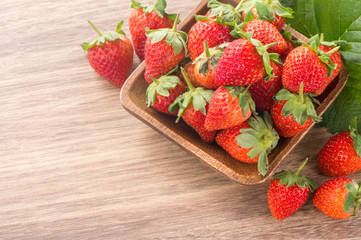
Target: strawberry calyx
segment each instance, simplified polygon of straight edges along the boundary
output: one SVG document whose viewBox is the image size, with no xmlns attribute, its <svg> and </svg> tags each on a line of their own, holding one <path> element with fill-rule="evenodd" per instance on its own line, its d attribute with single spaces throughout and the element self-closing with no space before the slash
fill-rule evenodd
<svg viewBox="0 0 361 240">
<path fill-rule="evenodd" d="M 355 180 L 355 181 L 348 183 L 345 185 L 349 192 L 349 193 L 346 198 L 344 205 L 344 211 L 348 213 L 353 212 L 352 216 L 355 216 L 357 213 L 359 209 L 361 201 L 361 181 Z"/>
<path fill-rule="evenodd" d="M 197 64 L 195 63 L 200 62 L 199 74 L 200 73 L 201 73 L 206 77 L 208 72 L 211 67 L 214 69 L 216 68 L 220 60 L 223 55 L 225 49 L 228 45 L 230 43 L 224 43 L 215 47 L 211 48 L 208 47 L 208 44 L 206 40 L 204 43 L 204 52 L 194 60 L 192 64 Z"/>
<path fill-rule="evenodd" d="M 289 32 L 290 25 L 287 25 L 286 29 L 280 34 L 282 35 L 284 39 L 291 41 L 291 43 L 292 43 L 294 47 L 302 46 L 302 42 L 298 40 L 295 40 L 292 35 L 291 32 Z"/>
<path fill-rule="evenodd" d="M 298 187 L 302 188 L 306 188 L 306 187 L 310 189 L 310 191 L 314 191 L 317 187 L 317 186 L 313 181 L 313 180 L 304 176 L 299 174 L 300 172 L 306 164 L 308 160 L 308 158 L 306 158 L 296 172 L 296 173 L 289 171 L 282 171 L 275 174 L 273 178 L 275 179 L 279 179 L 279 185 L 286 185 L 286 187 L 290 187 L 296 184 Z"/>
<path fill-rule="evenodd" d="M 232 22 L 227 22 L 227 21 L 223 19 L 223 12 L 221 12 L 214 18 L 209 17 L 202 15 L 196 15 L 195 17 L 196 21 L 212 21 L 221 25 L 224 25 L 232 28 L 233 27 L 236 25 L 236 20 L 235 20 Z"/>
<path fill-rule="evenodd" d="M 354 140 L 354 144 L 353 145 L 356 152 L 359 157 L 361 157 L 361 136 L 358 132 L 357 123 L 357 117 L 353 118 L 351 122 L 349 127 L 350 133 L 350 137 Z"/>
<path fill-rule="evenodd" d="M 156 98 L 157 94 L 162 96 L 167 97 L 170 95 L 168 90 L 173 89 L 178 85 L 181 85 L 181 80 L 176 76 L 172 75 L 172 76 L 165 75 L 157 79 L 156 79 L 151 76 L 150 77 L 153 81 L 148 87 L 146 92 L 147 104 L 148 107 L 153 106 Z"/>
<path fill-rule="evenodd" d="M 235 24 L 240 24 L 242 21 L 242 17 L 239 11 L 236 11 L 236 10 L 232 5 L 223 3 L 216 0 L 210 0 L 207 5 L 210 9 L 210 11 L 209 15 L 211 18 L 221 16 L 223 21 L 232 26 Z"/>
<path fill-rule="evenodd" d="M 191 104 L 193 105 L 194 109 L 201 112 L 205 115 L 206 115 L 206 107 L 207 103 L 209 103 L 214 92 L 215 91 L 209 90 L 207 90 L 202 87 L 194 88 L 194 87 L 191 83 L 184 69 L 185 68 L 181 68 L 181 71 L 184 78 L 187 84 L 187 88 L 186 92 L 179 96 L 177 98 L 169 107 L 169 112 L 173 113 L 178 109 L 179 109 L 176 121 L 178 123 L 185 109 Z"/>
<path fill-rule="evenodd" d="M 264 112 L 264 118 L 257 116 L 252 117 L 249 119 L 247 121 L 251 128 L 240 129 L 241 134 L 236 137 L 237 142 L 240 147 L 251 150 L 246 154 L 249 158 L 253 159 L 259 156 L 257 166 L 259 173 L 264 176 L 267 174 L 268 168 L 268 154 L 278 145 L 279 136 L 277 132 L 273 127 L 272 121 L 270 115 L 266 112 Z"/>
<path fill-rule="evenodd" d="M 186 33 L 182 31 L 177 32 L 177 24 L 179 16 L 179 14 L 177 14 L 176 19 L 174 22 L 172 29 L 168 28 L 164 28 L 153 30 L 149 30 L 149 28 L 146 28 L 146 36 L 151 38 L 151 43 L 153 44 L 161 41 L 164 39 L 168 45 L 173 47 L 174 51 L 174 55 L 180 54 L 179 53 L 183 50 L 185 50 L 185 55 L 187 55 L 187 45 L 186 43 L 188 39 L 188 37 Z"/>
<path fill-rule="evenodd" d="M 259 40 L 252 38 L 252 33 L 250 32 L 245 32 L 242 30 L 245 24 L 246 23 L 243 23 L 239 25 L 236 25 L 234 29 L 231 33 L 232 36 L 236 38 L 241 38 L 239 37 L 249 40 L 256 48 L 258 53 L 263 59 L 263 63 L 266 71 L 266 75 L 264 79 L 266 82 L 275 77 L 277 77 L 273 75 L 273 69 L 270 63 L 270 61 L 272 61 L 280 65 L 282 65 L 282 64 L 279 60 L 279 54 L 275 53 L 269 53 L 268 54 L 267 49 L 278 44 L 278 42 L 271 43 L 266 45 L 263 45 Z"/>
<path fill-rule="evenodd" d="M 243 116 L 245 118 L 250 108 L 251 110 L 251 111 L 255 113 L 256 111 L 256 106 L 254 101 L 253 100 L 251 95 L 248 90 L 250 86 L 250 85 L 246 88 L 245 88 L 241 86 L 224 86 L 230 93 L 231 95 L 239 100 L 239 107 L 242 108 Z"/>
<path fill-rule="evenodd" d="M 245 12 L 246 16 L 251 14 L 253 15 L 251 9 L 255 7 L 257 12 L 258 18 L 266 21 L 270 21 L 274 22 L 275 21 L 275 17 L 276 13 L 279 16 L 287 18 L 292 18 L 294 11 L 290 8 L 285 7 L 281 4 L 279 0 L 251 0 L 245 1 L 243 0 L 236 8 L 237 13 L 238 12 Z"/>
<path fill-rule="evenodd" d="M 303 81 L 300 86 L 299 94 L 292 93 L 285 89 L 281 89 L 274 97 L 276 101 L 287 101 L 282 109 L 282 114 L 285 118 L 292 114 L 294 120 L 302 125 L 306 122 L 309 116 L 316 123 L 321 121 L 322 119 L 321 117 L 317 116 L 317 114 L 313 103 L 320 104 L 318 100 L 314 98 L 316 96 L 310 93 L 303 94 Z"/>
<path fill-rule="evenodd" d="M 81 44 L 81 46 L 85 51 L 96 45 L 98 46 L 102 46 L 106 41 L 114 41 L 118 39 L 120 39 L 124 40 L 125 38 L 124 39 L 125 34 L 123 30 L 121 30 L 122 24 L 123 26 L 124 21 L 120 21 L 117 25 L 116 30 L 115 32 L 111 31 L 107 32 L 106 34 L 102 34 L 90 20 L 87 20 L 88 22 L 97 33 L 98 33 L 99 37 L 89 43 L 90 42 L 85 42 Z"/>
<path fill-rule="evenodd" d="M 169 16 L 167 17 L 173 21 L 176 19 L 176 15 L 178 14 L 170 14 L 165 11 L 165 10 L 167 6 L 167 2 L 164 0 L 155 0 L 154 5 L 150 5 L 141 3 L 134 0 L 131 0 L 132 4 L 131 3 L 131 8 L 135 9 L 140 8 L 142 8 L 144 13 L 150 13 L 153 11 L 155 11 L 157 15 L 161 18 L 164 18 L 164 15 Z"/>
</svg>

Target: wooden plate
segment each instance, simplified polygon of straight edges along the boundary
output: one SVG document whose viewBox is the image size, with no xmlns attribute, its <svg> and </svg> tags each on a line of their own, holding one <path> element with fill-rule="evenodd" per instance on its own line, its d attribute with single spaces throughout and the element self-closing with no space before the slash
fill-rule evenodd
<svg viewBox="0 0 361 240">
<path fill-rule="evenodd" d="M 233 158 L 215 143 L 209 144 L 203 142 L 196 132 L 190 127 L 181 121 L 177 125 L 175 122 L 175 117 L 166 115 L 146 106 L 146 90 L 148 86 L 144 79 L 145 63 L 144 60 L 127 80 L 121 91 L 120 98 L 122 104 L 126 110 L 150 126 L 193 155 L 206 165 L 237 183 L 248 185 L 253 185 L 265 182 L 274 172 L 291 151 L 309 131 L 313 124 L 303 133 L 288 139 L 281 138 L 278 145 L 269 156 L 269 169 L 267 175 L 263 176 L 258 173 L 256 164 L 249 164 L 243 163 Z M 344 64 L 339 74 L 327 88 L 323 94 L 317 97 L 321 103 L 316 110 L 318 115 L 321 116 L 336 98 L 345 85 L 348 78 L 348 71 Z M 208 0 L 203 0 L 182 22 L 178 27 L 187 33 L 195 22 L 195 14 L 203 15 L 208 11 L 207 4 Z M 295 38 L 303 41 L 307 41 L 306 37 L 292 29 L 289 30 Z M 223 0 L 222 2 L 231 4 L 235 6 L 239 3 L 235 0 Z"/>
</svg>

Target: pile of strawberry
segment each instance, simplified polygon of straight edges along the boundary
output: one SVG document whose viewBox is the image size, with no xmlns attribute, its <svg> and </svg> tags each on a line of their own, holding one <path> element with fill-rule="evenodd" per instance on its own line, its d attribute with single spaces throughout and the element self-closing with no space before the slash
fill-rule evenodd
<svg viewBox="0 0 361 240">
<path fill-rule="evenodd" d="M 166 13 L 166 0 L 155 0 L 155 5 L 147 5 L 132 0 L 133 11 L 130 16 L 129 26 L 135 51 L 139 58 L 145 61 L 146 68 L 144 77 L 149 86 L 147 90 L 147 104 L 162 113 L 177 116 L 176 122 L 182 120 L 196 131 L 204 142 L 210 143 L 214 141 L 234 158 L 245 163 L 256 164 L 261 175 L 267 175 L 268 156 L 277 145 L 280 137 L 287 138 L 295 136 L 306 130 L 312 123 L 322 121 L 315 111 L 315 104 L 320 104 L 315 97 L 321 94 L 338 74 L 341 68 L 341 57 L 338 46 L 332 42 L 326 42 L 318 35 L 311 38 L 307 44 L 293 39 L 290 33 L 284 29 L 285 19 L 292 17 L 292 9 L 286 8 L 277 0 L 255 0 L 241 1 L 236 7 L 214 0 L 208 2 L 209 11 L 203 16 L 195 16 L 196 22 L 187 33 L 177 30 L 179 15 Z M 88 58 L 91 65 L 100 75 L 120 88 L 129 75 L 133 57 L 133 46 L 121 30 L 122 21 L 117 27 L 116 32 L 109 32 L 104 35 L 90 23 L 99 34 L 99 38 L 90 43 L 85 43 L 81 46 L 88 51 Z M 271 181 L 268 193 L 270 209 L 275 218 L 282 219 L 290 215 L 301 207 L 306 201 L 310 190 L 316 189 L 315 184 L 309 179 L 298 174 L 302 167 L 295 173 L 285 171 L 275 175 L 275 179 Z M 319 164 L 321 171 L 330 176 L 345 176 L 361 169 L 361 139 L 354 127 L 348 132 L 324 147 L 319 156 Z M 314 196 L 314 205 L 331 217 L 344 218 L 356 213 L 361 197 L 359 183 L 346 178 L 335 178 L 328 181 L 317 190 Z M 337 148 L 341 140 L 342 151 Z"/>
</svg>

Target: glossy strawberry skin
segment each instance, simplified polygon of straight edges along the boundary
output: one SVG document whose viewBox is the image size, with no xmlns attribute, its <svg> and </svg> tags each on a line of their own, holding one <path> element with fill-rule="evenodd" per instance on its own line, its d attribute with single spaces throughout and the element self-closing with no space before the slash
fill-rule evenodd
<svg viewBox="0 0 361 240">
<path fill-rule="evenodd" d="M 151 42 L 151 38 L 148 38 L 146 42 L 145 49 L 146 55 L 145 60 L 146 66 L 145 75 L 145 79 L 148 84 L 152 83 L 152 79 L 148 76 L 151 76 L 156 79 L 166 74 L 173 69 L 179 64 L 180 64 L 185 57 L 185 51 L 184 49 L 176 55 L 174 54 L 174 50 L 172 46 L 168 45 L 164 39 L 160 41 L 153 44 Z"/>
<path fill-rule="evenodd" d="M 228 89 L 221 86 L 214 92 L 209 104 L 209 108 L 207 112 L 205 123 L 205 127 L 208 131 L 225 129 L 239 125 L 246 121 L 250 117 L 252 112 L 250 107 L 244 118 L 243 112 L 243 108 L 240 108 L 239 103 L 239 99 L 231 95 Z"/>
<path fill-rule="evenodd" d="M 151 30 L 162 28 L 171 28 L 174 22 L 166 15 L 162 18 L 158 16 L 154 9 L 151 13 L 144 13 L 142 8 L 137 8 L 132 11 L 129 18 L 129 28 L 131 35 L 135 51 L 140 60 L 144 60 L 145 56 L 145 43 L 147 39 L 145 29 L 147 27 Z"/>
<path fill-rule="evenodd" d="M 270 210 L 272 214 L 276 219 L 281 220 L 291 215 L 303 206 L 307 201 L 310 190 L 308 187 L 302 188 L 295 184 L 289 187 L 285 185 L 279 185 L 280 179 L 272 179 L 270 183 L 267 194 L 268 194 L 268 203 Z"/>
<path fill-rule="evenodd" d="M 133 47 L 129 39 L 125 36 L 123 36 L 124 40 L 120 39 L 117 39 L 113 41 L 106 41 L 102 46 L 95 45 L 89 49 L 87 54 L 89 62 L 91 66 L 100 76 L 109 81 L 114 85 L 121 88 L 126 80 L 130 74 L 131 69 L 133 62 Z"/>
<path fill-rule="evenodd" d="M 318 188 L 314 194 L 313 199 L 313 205 L 316 207 L 328 216 L 333 218 L 340 219 L 346 219 L 350 217 L 354 212 L 347 213 L 343 210 L 344 204 L 347 196 L 349 192 L 345 184 L 353 182 L 351 179 L 343 177 L 337 177 L 329 180 L 325 182 Z"/>
<path fill-rule="evenodd" d="M 341 69 L 342 63 L 341 56 L 339 51 L 336 51 L 336 52 L 330 55 L 329 56 L 334 64 L 338 64 L 337 65 L 336 69 L 334 69 L 331 76 L 326 78 L 321 88 L 320 88 L 315 91 L 314 92 L 315 95 L 319 95 L 323 93 L 323 92 L 326 88 L 339 73 Z M 333 49 L 333 47 L 331 47 L 325 46 L 321 44 L 319 48 L 321 50 L 325 52 L 327 52 Z"/>
<path fill-rule="evenodd" d="M 182 119 L 190 126 L 195 129 L 195 130 L 199 135 L 202 139 L 204 141 L 208 143 L 210 143 L 214 141 L 216 135 L 216 131 L 207 131 L 204 126 L 204 124 L 206 116 L 200 111 L 195 110 L 192 104 L 190 104 L 184 111 L 182 115 Z M 206 111 L 208 108 L 208 103 L 206 106 Z"/>
<path fill-rule="evenodd" d="M 252 149 L 246 149 L 239 146 L 237 142 L 236 137 L 241 134 L 239 130 L 245 128 L 250 128 L 249 123 L 245 122 L 240 125 L 226 129 L 221 131 L 217 134 L 216 139 L 217 144 L 223 148 L 226 151 L 234 158 L 240 161 L 247 163 L 257 163 L 258 161 L 258 156 L 253 159 L 249 158 L 246 154 Z"/>
<path fill-rule="evenodd" d="M 195 76 L 195 65 L 190 62 L 188 63 L 184 66 L 184 68 L 190 81 L 195 88 L 199 87 L 203 87 L 202 86 L 198 81 Z M 181 78 L 183 79 L 183 75 Z M 180 75 L 182 75 L 181 72 Z"/>
<path fill-rule="evenodd" d="M 218 86 L 245 85 L 249 85 L 258 81 L 262 79 L 266 73 L 264 68 L 262 56 L 259 55 L 257 51 L 255 46 L 248 40 L 244 39 L 237 39 L 230 43 L 225 50 L 223 55 L 213 75 L 214 81 Z"/>
<path fill-rule="evenodd" d="M 269 22 L 273 25 L 275 26 L 278 31 L 281 31 L 286 21 L 286 18 L 280 16 L 276 14 L 275 15 L 275 20 L 274 22 L 270 21 Z M 254 19 L 256 19 L 258 15 L 257 16 L 257 12 L 256 8 L 253 8 L 251 9 L 254 16 Z M 246 14 L 247 13 L 243 12 L 242 13 L 243 21 L 244 19 L 244 18 Z"/>
<path fill-rule="evenodd" d="M 354 147 L 354 140 L 350 136 L 350 131 L 344 131 L 332 137 L 324 146 L 319 153 L 317 158 L 318 166 L 322 172 L 324 174 L 328 176 L 346 176 L 358 172 L 361 168 L 361 158 L 357 154 Z"/>
<path fill-rule="evenodd" d="M 281 54 L 280 53 L 280 58 L 284 61 L 285 61 L 289 53 L 294 49 L 294 45 L 293 44 L 290 40 L 286 39 L 285 40 L 287 44 L 286 50 Z"/>
<path fill-rule="evenodd" d="M 282 71 L 282 65 L 279 65 L 271 61 L 271 66 L 273 69 L 273 75 L 277 77 L 272 78 L 267 82 L 263 80 L 263 79 L 254 83 L 250 86 L 249 91 L 252 95 L 252 98 L 256 104 L 256 107 L 259 112 L 270 111 L 274 101 L 273 98 L 282 87 L 282 81 L 281 77 Z"/>
<path fill-rule="evenodd" d="M 270 47 L 267 51 L 272 53 L 277 53 L 281 54 L 287 50 L 287 43 L 275 26 L 270 23 L 270 22 L 262 20 L 254 20 L 246 24 L 243 30 L 245 32 L 251 32 L 252 34 L 252 38 L 259 40 L 263 45 L 266 45 L 272 43 L 277 42 L 279 43 L 275 46 Z"/>
<path fill-rule="evenodd" d="M 175 101 L 178 96 L 184 93 L 186 87 L 182 80 L 180 86 L 178 83 L 177 86 L 175 88 L 171 89 L 168 90 L 169 94 L 169 96 L 164 96 L 157 94 L 154 102 L 153 107 L 154 108 L 158 111 L 164 113 L 175 116 L 177 115 L 178 111 L 173 112 L 175 113 L 170 113 L 169 110 L 169 106 Z"/>
<path fill-rule="evenodd" d="M 193 62 L 200 54 L 204 53 L 204 41 L 207 41 L 209 47 L 211 48 L 227 42 L 232 42 L 233 38 L 230 34 L 231 30 L 228 26 L 222 25 L 214 21 L 210 20 L 201 20 L 196 22 L 189 31 L 188 36 L 188 44 L 189 56 Z"/>
<path fill-rule="evenodd" d="M 214 81 L 213 75 L 215 70 L 211 65 L 212 64 L 209 64 L 209 68 L 207 73 L 205 77 L 202 72 L 201 74 L 199 71 L 201 63 L 199 62 L 197 62 L 194 67 L 194 72 L 193 74 L 198 85 L 202 86 L 208 89 L 215 89 L 217 88 L 217 84 Z"/>
<path fill-rule="evenodd" d="M 295 136 L 303 132 L 304 131 L 311 125 L 312 121 L 311 117 L 308 117 L 307 121 L 301 126 L 301 124 L 296 122 L 293 118 L 292 114 L 286 117 L 285 118 L 282 114 L 282 109 L 286 102 L 287 101 L 278 101 L 273 103 L 273 105 L 271 109 L 271 116 L 274 126 L 281 137 L 286 137 L 286 138 Z"/>
<path fill-rule="evenodd" d="M 285 61 L 282 72 L 282 79 L 283 87 L 291 92 L 298 93 L 300 85 L 303 81 L 304 85 L 303 91 L 306 93 L 313 92 L 321 88 L 327 76 L 327 66 L 323 63 L 312 49 L 308 47 L 301 46 L 294 49 L 289 53 Z"/>
</svg>

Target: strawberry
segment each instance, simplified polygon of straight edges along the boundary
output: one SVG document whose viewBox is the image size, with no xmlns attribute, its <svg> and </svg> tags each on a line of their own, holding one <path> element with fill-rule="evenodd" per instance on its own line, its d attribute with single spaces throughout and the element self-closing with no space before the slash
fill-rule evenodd
<svg viewBox="0 0 361 240">
<path fill-rule="evenodd" d="M 251 33 L 245 33 L 236 26 L 236 33 L 247 39 L 237 39 L 230 43 L 226 48 L 221 59 L 218 64 L 216 69 L 213 75 L 215 83 L 219 86 L 226 85 L 224 86 L 241 85 L 249 85 L 262 79 L 267 72 L 267 79 L 274 77 L 272 74 L 273 69 L 270 65 L 270 59 L 277 59 L 279 54 L 272 53 L 268 54 L 267 49 L 276 44 L 274 43 L 269 45 L 263 46 L 260 41 L 251 38 Z"/>
<path fill-rule="evenodd" d="M 176 76 L 170 76 L 166 75 L 157 79 L 153 79 L 153 82 L 148 86 L 146 94 L 148 107 L 153 106 L 157 111 L 176 116 L 177 112 L 171 113 L 169 111 L 169 107 L 175 100 L 179 95 L 183 94 L 185 90 L 185 86 L 183 82 Z"/>
<path fill-rule="evenodd" d="M 361 182 L 352 180 L 348 178 L 344 177 L 335 177 L 325 182 L 318 188 L 314 194 L 313 199 L 313 205 L 330 217 L 338 219 L 346 219 L 351 216 L 355 216 L 359 208 L 361 200 Z"/>
<path fill-rule="evenodd" d="M 356 117 L 351 122 L 349 131 L 345 131 L 335 135 L 330 139 L 320 151 L 317 158 L 318 166 L 323 173 L 328 176 L 346 176 L 358 172 L 361 168 L 361 135 L 357 132 L 357 128 Z"/>
<path fill-rule="evenodd" d="M 258 116 L 252 117 L 240 125 L 220 131 L 215 138 L 218 145 L 219 145 L 233 157 L 238 160 L 247 163 L 258 163 L 257 166 L 259 173 L 264 176 L 267 172 L 268 159 L 268 155 L 277 145 L 279 137 L 275 129 L 273 129 L 272 120 L 266 111 L 263 119 Z"/>
<path fill-rule="evenodd" d="M 332 75 L 333 69 L 335 69 L 336 65 L 331 63 L 329 55 L 337 51 L 339 47 L 335 48 L 328 52 L 319 51 L 320 40 L 318 34 L 310 39 L 308 46 L 303 46 L 297 47 L 290 52 L 287 57 L 283 68 L 282 77 L 282 81 L 284 88 L 292 92 L 298 93 L 301 82 L 303 82 L 304 86 L 304 92 L 307 93 L 316 91 L 322 87 L 327 77 Z"/>
<path fill-rule="evenodd" d="M 254 83 L 250 86 L 249 90 L 256 105 L 257 110 L 261 112 L 268 111 L 270 111 L 274 101 L 273 98 L 282 87 L 281 72 L 282 74 L 282 65 L 277 64 L 272 61 L 270 62 L 273 69 L 273 75 L 276 77 L 271 78 L 268 82 L 263 79 Z"/>
<path fill-rule="evenodd" d="M 178 19 L 178 14 L 177 16 L 172 29 L 166 29 L 168 28 L 153 30 L 147 30 L 147 34 L 148 38 L 146 42 L 145 49 L 146 54 L 145 59 L 146 66 L 145 75 L 145 79 L 147 83 L 152 83 L 150 76 L 156 79 L 164 75 L 173 69 L 179 64 L 180 64 L 185 57 L 187 53 L 187 49 L 186 45 L 187 37 L 186 33 L 182 32 L 176 32 L 177 21 Z"/>
<path fill-rule="evenodd" d="M 271 115 L 274 125 L 278 132 L 280 136 L 285 137 L 291 137 L 299 134 L 307 129 L 311 125 L 312 121 L 316 122 L 320 122 L 321 118 L 317 116 L 317 114 L 314 107 L 313 102 L 320 103 L 310 94 L 303 94 L 303 84 L 301 83 L 299 94 L 291 93 L 285 89 L 282 89 L 276 94 L 275 99 L 277 100 L 273 105 L 271 109 Z"/>
<path fill-rule="evenodd" d="M 220 23 L 216 20 L 203 16 L 196 16 L 197 21 L 191 28 L 188 33 L 188 42 L 189 56 L 193 62 L 204 50 L 204 41 L 207 41 L 209 47 L 214 47 L 226 42 L 230 42 L 234 39 L 230 34 L 231 31 L 229 27 Z"/>
<path fill-rule="evenodd" d="M 195 88 L 200 87 L 202 87 L 201 86 L 195 78 L 194 71 L 194 65 L 190 59 L 189 57 L 186 57 L 179 66 L 184 68 L 187 75 L 190 81 Z M 177 75 L 183 82 L 185 82 L 183 75 L 181 71 L 179 71 L 178 70 Z"/>
<path fill-rule="evenodd" d="M 186 81 L 188 86 L 188 90 L 177 98 L 174 103 L 170 105 L 169 110 L 172 114 L 178 109 L 179 109 L 176 122 L 178 122 L 181 117 L 184 121 L 186 123 L 194 129 L 205 142 L 209 143 L 213 141 L 216 135 L 216 131 L 207 131 L 204 126 L 204 124 L 206 117 L 206 113 L 208 109 L 209 102 L 213 94 L 213 90 L 206 90 L 202 87 L 194 88 L 185 72 L 184 68 L 181 68 L 182 73 Z"/>
<path fill-rule="evenodd" d="M 270 23 L 270 22 L 262 20 L 252 20 L 244 25 L 243 31 L 246 32 L 251 32 L 252 34 L 252 38 L 259 40 L 261 43 L 265 45 L 277 42 L 278 44 L 269 48 L 267 52 L 273 52 L 281 54 L 287 50 L 287 43 L 275 26 Z"/>
<path fill-rule="evenodd" d="M 204 43 L 204 51 L 200 56 L 195 59 L 194 64 L 194 76 L 197 82 L 202 86 L 209 89 L 216 89 L 218 85 L 214 83 L 213 76 L 214 71 L 217 67 L 218 63 L 222 56 L 225 48 L 227 44 L 222 44 L 218 46 L 213 48 L 209 48 L 207 42 L 206 40 Z"/>
<path fill-rule="evenodd" d="M 230 86 L 226 87 L 220 86 L 214 93 L 210 101 L 209 108 L 206 117 L 205 123 L 205 127 L 208 131 L 225 129 L 239 125 L 246 121 L 251 115 L 253 110 L 255 112 L 255 105 L 249 92 L 244 88 L 240 86 Z"/>
<path fill-rule="evenodd" d="M 175 19 L 176 14 L 169 14 L 164 11 L 167 5 L 166 0 L 155 0 L 155 4 L 153 6 L 140 3 L 132 0 L 132 5 L 130 6 L 134 9 L 131 13 L 129 19 L 129 28 L 131 35 L 135 51 L 140 60 L 144 60 L 145 56 L 145 43 L 147 39 L 145 28 L 152 30 L 163 28 L 171 28 Z"/>
<path fill-rule="evenodd" d="M 92 27 L 99 35 L 97 39 L 89 43 L 85 42 L 80 46 L 87 52 L 88 60 L 91 66 L 100 76 L 109 81 L 114 85 L 121 88 L 126 80 L 130 74 L 133 62 L 133 47 L 129 39 L 125 35 L 121 28 L 123 24 L 123 21 L 119 22 L 115 32 L 110 31 L 105 34 L 103 34 L 88 20 L 89 23 Z"/>
<path fill-rule="evenodd" d="M 238 8 L 238 11 L 242 11 L 242 16 L 245 22 L 250 18 L 256 18 L 268 21 L 276 27 L 279 32 L 281 30 L 285 22 L 286 18 L 292 18 L 293 11 L 291 8 L 287 8 L 282 5 L 279 0 L 251 0 L 243 2 Z"/>
<path fill-rule="evenodd" d="M 268 196 L 268 202 L 269 208 L 272 214 L 276 219 L 281 220 L 287 218 L 301 208 L 306 202 L 308 198 L 309 192 L 317 188 L 314 182 L 310 179 L 303 176 L 299 174 L 302 169 L 307 162 L 308 158 L 306 159 L 299 168 L 296 173 L 289 171 L 282 171 L 275 174 L 274 178 L 270 182 L 267 194 Z"/>
</svg>

